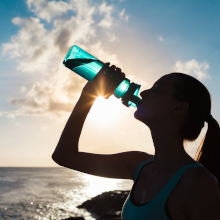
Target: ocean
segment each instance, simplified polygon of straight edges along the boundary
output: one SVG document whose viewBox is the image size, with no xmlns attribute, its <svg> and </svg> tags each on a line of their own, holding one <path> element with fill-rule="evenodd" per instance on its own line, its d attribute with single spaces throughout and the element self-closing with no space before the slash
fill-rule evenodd
<svg viewBox="0 0 220 220">
<path fill-rule="evenodd" d="M 0 219 L 17 220 L 60 220 L 71 217 L 83 216 L 87 220 L 92 220 L 96 217 L 83 209 L 78 209 L 77 206 L 89 199 L 106 191 L 117 190 L 130 190 L 134 181 L 130 180 L 126 180 L 105 178 L 98 177 L 61 167 L 55 168 L 20 168 L 0 167 Z"/>
</svg>

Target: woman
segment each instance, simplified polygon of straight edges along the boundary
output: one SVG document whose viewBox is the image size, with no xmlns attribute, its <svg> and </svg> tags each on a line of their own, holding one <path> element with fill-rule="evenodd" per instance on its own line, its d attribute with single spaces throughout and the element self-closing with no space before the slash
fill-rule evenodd
<svg viewBox="0 0 220 220">
<path fill-rule="evenodd" d="M 98 176 L 110 178 L 129 179 L 134 180 L 134 184 L 130 193 L 123 207 L 122 214 L 123 220 L 203 220 L 211 219 L 214 220 L 220 219 L 220 192 L 218 184 L 220 180 L 220 130 L 217 121 L 211 117 L 211 105 L 210 94 L 203 84 L 191 76 L 179 73 L 173 73 L 165 75 L 158 80 L 151 89 L 141 92 L 142 101 L 134 114 L 135 118 L 147 125 L 150 129 L 155 149 L 155 156 L 145 152 L 133 151 L 107 155 L 102 155 L 78 151 L 78 144 L 83 125 L 86 117 L 97 96 L 101 95 L 107 98 L 112 95 L 115 88 L 108 85 L 108 81 L 103 73 L 104 69 L 109 67 L 108 62 L 92 81 L 87 83 L 75 107 L 68 120 L 52 157 L 55 162 L 62 166 L 82 172 Z M 197 153 L 195 160 L 186 153 L 184 146 L 184 141 L 194 141 L 199 135 L 205 121 L 208 121 L 208 130 L 205 139 L 202 143 Z M 124 73 L 113 65 L 109 68 L 116 69 L 117 73 L 125 77 Z"/>
</svg>

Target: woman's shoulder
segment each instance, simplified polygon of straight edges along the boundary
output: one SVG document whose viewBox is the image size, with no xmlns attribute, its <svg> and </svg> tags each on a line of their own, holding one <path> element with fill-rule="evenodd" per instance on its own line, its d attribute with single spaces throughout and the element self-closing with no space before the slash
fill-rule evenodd
<svg viewBox="0 0 220 220">
<path fill-rule="evenodd" d="M 194 216 L 196 212 L 197 213 L 203 213 L 195 219 L 208 219 L 204 216 L 210 216 L 211 211 L 212 209 L 213 217 L 219 216 L 219 208 L 218 208 L 220 204 L 220 194 L 219 185 L 216 177 L 204 167 L 200 166 L 201 167 L 193 167 L 192 169 L 188 169 L 187 171 L 183 182 L 184 186 L 184 200 L 183 204 L 185 205 L 185 209 L 187 212 L 187 216 Z M 201 218 L 202 215 L 204 218 Z M 205 206 L 205 211 L 204 209 Z"/>
<path fill-rule="evenodd" d="M 192 168 L 186 170 L 183 177 L 182 182 L 182 187 L 180 188 L 184 189 L 184 193 L 186 196 L 186 202 L 189 202 L 190 197 L 193 195 L 195 195 L 199 197 L 197 198 L 203 197 L 204 193 L 201 193 L 205 191 L 208 192 L 210 191 L 212 187 L 216 187 L 217 184 L 218 186 L 218 181 L 216 177 L 207 169 L 203 166 L 197 166 L 195 167 L 190 167 Z"/>
<path fill-rule="evenodd" d="M 217 178 L 207 169 L 202 165 L 200 166 L 192 167 L 189 169 L 187 169 L 184 175 L 185 175 L 185 183 L 189 185 L 188 186 L 198 185 L 198 183 L 205 182 L 207 183 L 210 182 L 218 183 Z"/>
<path fill-rule="evenodd" d="M 214 184 L 218 184 L 217 178 L 207 169 L 202 165 L 200 166 L 191 167 L 186 170 L 185 171 L 183 176 L 181 180 L 181 189 L 184 189 L 185 193 L 190 193 L 194 190 L 198 190 L 198 186 L 199 188 L 202 184 L 204 188 L 204 185 L 208 187 L 208 183 Z"/>
</svg>

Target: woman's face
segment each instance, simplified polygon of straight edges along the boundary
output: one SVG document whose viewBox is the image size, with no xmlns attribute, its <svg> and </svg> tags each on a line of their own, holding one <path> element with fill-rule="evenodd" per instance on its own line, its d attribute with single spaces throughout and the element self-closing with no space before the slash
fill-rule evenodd
<svg viewBox="0 0 220 220">
<path fill-rule="evenodd" d="M 141 121 L 147 125 L 149 125 L 153 123 L 151 122 L 158 124 L 165 122 L 166 120 L 171 118 L 173 110 L 178 102 L 172 97 L 173 88 L 173 84 L 175 79 L 173 75 L 169 74 L 162 77 L 157 81 L 154 83 L 153 87 L 147 90 L 141 91 L 140 95 L 142 98 L 141 102 L 137 108 L 137 109 L 134 114 L 134 116 L 136 119 Z"/>
</svg>

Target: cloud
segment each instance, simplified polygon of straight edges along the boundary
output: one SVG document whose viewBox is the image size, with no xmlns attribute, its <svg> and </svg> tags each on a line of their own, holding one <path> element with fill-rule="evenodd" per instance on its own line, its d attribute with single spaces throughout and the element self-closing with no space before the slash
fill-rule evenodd
<svg viewBox="0 0 220 220">
<path fill-rule="evenodd" d="M 0 116 L 3 116 L 7 114 L 5 112 L 1 112 L 0 110 Z"/>
<path fill-rule="evenodd" d="M 21 27 L 17 35 L 11 37 L 11 42 L 3 44 L 3 53 L 4 55 L 8 54 L 10 58 L 18 58 L 18 65 L 17 69 L 23 72 L 31 72 L 38 71 L 39 66 L 41 71 L 45 71 L 45 66 L 47 61 L 50 54 L 51 41 L 48 40 L 46 36 L 48 36 L 47 30 L 45 29 L 43 25 L 38 18 L 31 17 L 24 19 L 18 17 L 13 19 L 12 18 L 12 23 Z"/>
<path fill-rule="evenodd" d="M 12 23 L 20 27 L 19 31 L 16 35 L 12 36 L 10 42 L 2 44 L 2 53 L 12 59 L 16 59 L 17 63 L 17 70 L 27 74 L 41 75 L 43 79 L 35 81 L 29 91 L 25 85 L 21 86 L 20 90 L 25 97 L 20 98 L 12 97 L 8 99 L 9 103 L 17 107 L 15 111 L 1 112 L 0 116 L 4 116 L 14 118 L 20 115 L 59 117 L 65 116 L 66 112 L 70 112 L 73 108 L 73 104 L 78 98 L 86 81 L 82 78 L 62 65 L 63 59 L 72 45 L 76 44 L 96 57 L 101 58 L 103 62 L 110 62 L 118 65 L 119 61 L 116 55 L 103 47 L 102 42 L 96 39 L 98 32 L 97 25 L 109 29 L 114 19 L 110 16 L 115 7 L 104 2 L 100 6 L 95 4 L 90 1 L 84 0 L 79 1 L 75 0 L 71 0 L 67 2 L 59 1 L 51 1 L 41 0 L 39 1 L 27 0 L 28 7 L 35 15 L 35 17 L 23 18 L 17 17 L 12 19 Z M 98 19 L 94 20 L 94 16 L 97 16 L 96 12 L 98 9 L 101 15 Z M 51 22 L 51 25 L 48 29 L 43 21 Z M 103 20 L 103 14 L 105 15 Z"/>
<path fill-rule="evenodd" d="M 39 1 L 31 0 L 27 0 L 27 4 L 30 11 L 34 12 L 38 17 L 38 18 L 46 20 L 48 22 L 50 22 L 52 18 L 54 18 L 60 16 L 65 13 L 69 10 L 70 10 L 74 9 L 70 6 L 72 6 L 71 2 L 69 5 L 67 2 L 61 1 L 55 1 L 37 0 Z"/>
<path fill-rule="evenodd" d="M 13 97 L 8 100 L 12 105 L 19 107 L 19 111 L 17 110 L 9 112 L 5 115 L 12 118 L 20 115 L 28 115 L 37 116 L 35 115 L 54 117 L 54 116 L 58 117 L 63 116 L 65 112 L 70 112 L 73 108 L 73 100 L 78 99 L 79 91 L 83 89 L 83 85 L 87 82 L 72 72 L 68 71 L 69 74 L 65 73 L 63 77 L 58 80 L 58 76 L 50 78 L 48 81 L 44 80 L 39 81 L 34 83 L 31 89 L 27 94 L 25 98 L 13 98 Z"/>
<path fill-rule="evenodd" d="M 108 32 L 106 32 L 106 33 L 109 38 L 109 42 L 113 42 L 117 40 L 117 38 L 115 34 Z"/>
<path fill-rule="evenodd" d="M 98 25 L 105 28 L 110 28 L 113 24 L 113 17 L 111 16 L 113 9 L 113 5 L 109 5 L 109 6 L 105 3 L 107 2 L 103 2 L 100 6 L 99 8 L 99 12 L 102 16 L 103 14 L 105 15 L 103 19 L 102 19 Z"/>
<path fill-rule="evenodd" d="M 19 92 L 23 92 L 26 91 L 26 87 L 22 86 L 22 88 L 21 86 L 19 90 L 21 91 Z"/>
<path fill-rule="evenodd" d="M 103 57 L 102 61 L 105 62 L 110 62 L 111 60 L 111 63 L 118 64 L 119 62 L 119 61 L 116 54 L 113 54 L 104 50 L 100 41 L 96 43 L 92 45 L 91 44 L 91 48 L 90 46 L 92 52 L 90 53 L 98 55 L 96 56 L 98 57 Z"/>
<path fill-rule="evenodd" d="M 156 36 L 158 40 L 163 42 L 164 40 L 162 36 L 160 35 L 158 36 Z"/>
<path fill-rule="evenodd" d="M 125 9 L 123 9 L 119 14 L 120 18 L 123 20 L 128 21 L 129 17 L 128 15 L 125 15 Z"/>
<path fill-rule="evenodd" d="M 177 61 L 171 69 L 175 72 L 181 72 L 194 76 L 200 80 L 210 79 L 211 78 L 207 72 L 208 68 L 209 68 L 209 64 L 207 62 L 199 63 L 197 60 L 193 59 L 192 60 L 185 62 Z"/>
<path fill-rule="evenodd" d="M 60 63 L 65 55 L 66 51 L 68 51 L 73 44 L 84 44 L 90 40 L 91 38 L 95 36 L 95 30 L 93 17 L 95 9 L 93 6 L 88 5 L 87 0 L 83 0 L 73 6 L 76 11 L 76 15 L 71 15 L 67 18 L 54 18 L 53 21 L 53 25 L 51 30 L 47 29 L 38 17 L 36 18 L 32 17 L 28 18 L 19 18 L 19 17 L 12 19 L 13 24 L 20 26 L 21 28 L 16 36 L 12 36 L 10 43 L 3 44 L 3 54 L 9 54 L 9 58 L 20 58 L 19 60 L 17 69 L 22 72 L 31 73 L 37 73 L 40 71 L 45 74 L 52 71 L 56 71 L 56 67 L 53 63 Z M 76 1 L 70 1 L 70 6 Z"/>
</svg>

